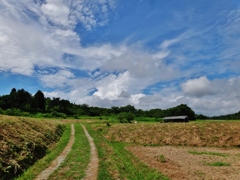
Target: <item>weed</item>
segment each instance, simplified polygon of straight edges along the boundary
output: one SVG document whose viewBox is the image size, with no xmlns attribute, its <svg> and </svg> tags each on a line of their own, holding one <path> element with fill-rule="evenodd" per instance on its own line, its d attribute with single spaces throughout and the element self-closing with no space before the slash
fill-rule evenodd
<svg viewBox="0 0 240 180">
<path fill-rule="evenodd" d="M 159 161 L 163 163 L 167 162 L 166 159 L 163 154 L 161 154 L 158 159 Z"/>
<path fill-rule="evenodd" d="M 196 155 L 209 155 L 220 156 L 224 157 L 229 156 L 229 154 L 216 152 L 210 152 L 202 151 L 204 152 L 196 151 L 187 151 L 191 154 Z"/>
<path fill-rule="evenodd" d="M 206 162 L 203 164 L 210 166 L 219 166 L 217 167 L 222 166 L 230 166 L 230 163 L 223 162 L 217 161 L 218 162 L 214 162 L 208 163 L 210 162 Z"/>
<path fill-rule="evenodd" d="M 195 174 L 198 174 L 196 175 L 200 177 L 203 178 L 205 174 L 201 171 L 196 171 Z"/>
</svg>

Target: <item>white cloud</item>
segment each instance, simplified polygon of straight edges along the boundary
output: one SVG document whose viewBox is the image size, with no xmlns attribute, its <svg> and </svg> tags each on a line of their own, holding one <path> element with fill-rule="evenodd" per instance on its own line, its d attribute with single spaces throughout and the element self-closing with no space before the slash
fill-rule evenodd
<svg viewBox="0 0 240 180">
<path fill-rule="evenodd" d="M 75 75 L 71 72 L 67 70 L 60 70 L 52 74 L 44 74 L 39 76 L 39 78 L 42 83 L 45 87 L 57 88 L 61 88 L 65 87 L 69 85 L 69 80 L 70 82 L 72 78 L 75 78 Z"/>
<path fill-rule="evenodd" d="M 240 77 L 233 78 L 227 79 L 215 79 L 211 81 L 209 80 L 205 77 L 200 77 L 202 78 L 189 80 L 187 82 L 182 84 L 183 91 L 186 95 L 184 96 L 189 95 L 188 101 L 187 101 L 189 105 L 199 113 L 202 113 L 209 116 L 216 115 L 232 113 L 238 112 L 240 108 L 239 102 L 240 100 L 239 90 L 240 86 Z"/>
<path fill-rule="evenodd" d="M 84 64 L 80 57 L 78 63 L 75 59 L 70 63 L 61 57 L 66 53 L 77 55 L 81 52 L 89 52 L 89 50 L 82 49 L 80 45 L 80 38 L 78 34 L 74 32 L 74 28 L 81 18 L 85 19 L 90 18 L 88 22 L 81 21 L 84 26 L 89 26 L 91 28 L 98 26 L 98 23 L 103 22 L 107 22 L 108 16 L 108 11 L 113 11 L 115 7 L 111 6 L 115 1 L 111 0 L 103 2 L 104 1 L 84 1 L 80 0 L 76 1 L 66 0 L 46 0 L 44 3 L 39 1 L 35 2 L 30 0 L 24 1 L 22 0 L 18 1 L 8 0 L 10 1 L 0 0 L 0 43 L 0 52 L 1 56 L 0 61 L 0 70 L 29 76 L 34 74 L 34 67 L 38 66 L 47 68 L 48 67 L 73 68 L 80 69 Z M 104 12 L 99 9 L 104 8 Z M 94 20 L 97 24 L 93 25 Z"/>
<path fill-rule="evenodd" d="M 208 95 L 213 95 L 214 93 L 212 86 L 210 82 L 207 78 L 208 77 L 204 76 L 196 79 L 191 79 L 181 85 L 182 89 L 184 93 L 191 96 L 200 97 Z"/>
<path fill-rule="evenodd" d="M 206 115 L 226 113 L 239 111 L 239 100 L 240 78 L 210 80 L 202 74 L 215 75 L 232 71 L 239 72 L 239 48 L 240 44 L 238 40 L 240 24 L 239 25 L 240 10 L 235 10 L 227 15 L 226 23 L 217 23 L 206 29 L 193 30 L 193 28 L 175 38 L 162 40 L 157 50 L 145 49 L 144 44 L 140 42 L 130 45 L 125 42 L 113 45 L 109 43 L 94 45 L 86 47 L 81 47 L 81 36 L 74 31 L 77 24 L 91 31 L 97 27 L 106 25 L 111 17 L 109 13 L 113 13 L 117 5 L 116 0 L 47 0 L 43 1 L 21 0 L 0 0 L 0 71 L 6 71 L 16 74 L 20 74 L 28 76 L 36 76 L 45 87 L 60 88 L 49 92 L 44 92 L 48 96 L 61 97 L 77 103 L 86 103 L 92 105 L 108 107 L 115 105 L 119 106 L 132 104 L 139 108 L 147 109 L 152 108 L 166 108 L 175 106 L 182 103 L 186 103 L 194 109 Z M 151 95 L 143 94 L 143 90 L 156 83 L 172 81 L 176 81 L 173 85 L 169 84 L 161 89 L 154 90 Z M 85 70 L 89 77 L 80 77 L 71 70 Z M 178 80 L 182 78 L 187 80 L 178 86 Z M 60 69 L 50 72 L 49 68 Z M 216 39 L 221 42 L 219 47 Z M 209 50 L 208 42 L 212 46 Z M 37 73 L 35 69 L 42 69 Z M 66 53 L 72 55 L 67 57 Z M 209 52 L 214 51 L 215 55 Z M 198 78 L 192 79 L 193 76 Z"/>
<path fill-rule="evenodd" d="M 129 74 L 129 72 L 124 72 L 124 73 L 117 75 L 110 75 L 101 80 L 96 83 L 96 87 L 97 91 L 93 95 L 98 97 L 102 99 L 117 100 L 123 91 L 128 91 L 129 86 L 132 80 Z"/>
<path fill-rule="evenodd" d="M 52 22 L 58 25 L 69 26 L 69 22 L 68 17 L 70 13 L 69 7 L 68 6 L 64 4 L 62 0 L 47 0 L 46 3 L 42 4 L 41 9 L 44 15 Z"/>
</svg>

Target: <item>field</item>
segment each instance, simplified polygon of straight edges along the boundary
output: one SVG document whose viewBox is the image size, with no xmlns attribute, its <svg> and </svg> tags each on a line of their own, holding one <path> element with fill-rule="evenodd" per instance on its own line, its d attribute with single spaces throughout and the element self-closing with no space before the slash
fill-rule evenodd
<svg viewBox="0 0 240 180">
<path fill-rule="evenodd" d="M 136 156 L 139 159 L 150 167 L 159 171 L 171 179 L 231 179 L 235 180 L 240 178 L 240 122 L 224 122 L 202 122 L 180 123 L 171 123 L 167 124 L 161 123 L 135 124 L 113 125 L 112 127 L 108 128 L 101 127 L 100 130 L 104 132 L 104 136 L 111 142 L 116 142 L 127 143 L 126 149 Z"/>
<path fill-rule="evenodd" d="M 59 156 L 68 143 L 71 134 L 70 129 L 70 125 L 74 126 L 75 130 L 75 139 L 70 151 L 63 163 L 51 175 L 48 179 L 81 179 L 90 175 L 89 169 L 92 153 L 89 143 L 82 127 L 85 126 L 96 146 L 98 157 L 98 174 L 94 173 L 99 180 L 116 179 L 223 179 L 240 179 L 240 121 L 230 122 L 225 121 L 213 122 L 168 123 L 142 123 L 133 124 L 105 123 L 108 121 L 91 119 L 79 120 L 52 120 L 33 119 L 18 117 L 0 116 L 0 143 L 1 147 L 0 156 L 0 166 L 2 175 L 0 179 L 12 179 L 18 175 L 22 174 L 18 179 L 34 179 L 42 171 L 49 166 L 54 159 Z M 36 147 L 45 149 L 44 157 L 36 157 Z M 30 143 L 34 145 L 26 145 Z"/>
</svg>

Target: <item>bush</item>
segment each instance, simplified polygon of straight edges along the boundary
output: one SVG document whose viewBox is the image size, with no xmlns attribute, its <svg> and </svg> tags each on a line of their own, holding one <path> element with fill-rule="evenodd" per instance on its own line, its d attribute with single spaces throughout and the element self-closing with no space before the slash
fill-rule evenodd
<svg viewBox="0 0 240 180">
<path fill-rule="evenodd" d="M 0 114 L 5 114 L 5 111 L 4 110 L 0 108 Z"/>
<path fill-rule="evenodd" d="M 14 109 L 16 108 L 12 109 L 7 109 L 5 112 L 6 115 L 15 116 L 21 116 L 22 114 L 22 112 L 18 109 Z"/>
<path fill-rule="evenodd" d="M 132 119 L 133 121 L 135 117 L 134 114 L 133 114 L 129 112 L 128 113 L 124 112 L 119 114 L 118 113 L 117 119 L 122 123 L 132 123 Z"/>
<path fill-rule="evenodd" d="M 54 117 L 59 118 L 57 117 L 61 118 L 65 118 L 63 119 L 67 118 L 67 115 L 63 113 L 59 113 L 59 112 L 54 111 L 51 113 L 51 117 Z"/>
<path fill-rule="evenodd" d="M 29 117 L 30 115 L 30 113 L 28 112 L 22 112 L 22 116 Z"/>
</svg>

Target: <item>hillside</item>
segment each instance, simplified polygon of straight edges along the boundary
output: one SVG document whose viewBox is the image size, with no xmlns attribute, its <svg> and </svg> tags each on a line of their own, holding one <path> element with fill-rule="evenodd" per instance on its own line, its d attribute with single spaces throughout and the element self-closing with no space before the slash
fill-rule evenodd
<svg viewBox="0 0 240 180">
<path fill-rule="evenodd" d="M 22 173 L 22 172 L 41 158 L 54 146 L 61 136 L 64 130 L 64 126 L 56 122 L 52 121 L 41 120 L 26 118 L 0 115 L 0 177 L 3 179 L 10 179 Z"/>
</svg>

